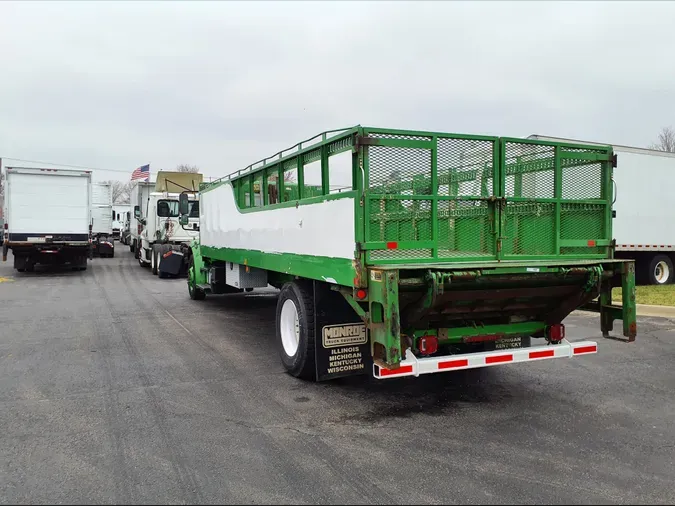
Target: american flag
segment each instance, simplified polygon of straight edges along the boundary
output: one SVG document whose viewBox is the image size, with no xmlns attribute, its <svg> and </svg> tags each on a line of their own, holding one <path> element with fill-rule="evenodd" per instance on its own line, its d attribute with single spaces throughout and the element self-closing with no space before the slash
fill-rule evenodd
<svg viewBox="0 0 675 506">
<path fill-rule="evenodd" d="M 131 177 L 131 181 L 140 180 L 149 181 L 150 173 L 149 168 L 149 164 L 135 169 L 132 173 Z"/>
</svg>

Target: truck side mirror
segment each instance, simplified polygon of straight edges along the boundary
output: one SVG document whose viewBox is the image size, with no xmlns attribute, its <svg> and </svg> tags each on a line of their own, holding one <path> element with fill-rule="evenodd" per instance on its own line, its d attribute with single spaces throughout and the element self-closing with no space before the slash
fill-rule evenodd
<svg viewBox="0 0 675 506">
<path fill-rule="evenodd" d="M 136 219 L 140 218 L 141 214 L 139 206 L 135 206 L 134 209 L 134 215 Z"/>
<path fill-rule="evenodd" d="M 181 193 L 179 196 L 179 214 L 182 215 L 187 215 L 189 212 L 189 208 L 188 195 L 185 193 Z"/>
</svg>

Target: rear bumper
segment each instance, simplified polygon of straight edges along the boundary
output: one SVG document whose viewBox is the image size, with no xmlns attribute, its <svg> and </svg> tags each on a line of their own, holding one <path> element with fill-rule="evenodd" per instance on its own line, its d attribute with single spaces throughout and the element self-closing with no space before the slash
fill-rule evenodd
<svg viewBox="0 0 675 506">
<path fill-rule="evenodd" d="M 592 341 L 570 342 L 564 339 L 560 344 L 539 346 L 484 352 L 461 354 L 424 358 L 418 358 L 408 351 L 405 359 L 400 362 L 400 367 L 394 370 L 382 368 L 376 364 L 373 365 L 373 376 L 377 379 L 387 379 L 468 369 L 487 367 L 512 363 L 530 362 L 558 358 L 571 358 L 577 356 L 597 353 L 597 343 Z"/>
</svg>

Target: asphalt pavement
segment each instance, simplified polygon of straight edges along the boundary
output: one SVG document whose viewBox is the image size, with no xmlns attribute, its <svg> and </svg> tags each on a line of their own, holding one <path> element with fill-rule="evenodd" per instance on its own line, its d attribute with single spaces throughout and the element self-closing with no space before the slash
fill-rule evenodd
<svg viewBox="0 0 675 506">
<path fill-rule="evenodd" d="M 284 373 L 274 343 L 275 291 L 209 297 L 203 302 L 189 300 L 185 279 L 162 280 L 138 265 L 126 247 L 117 244 L 116 258 L 90 260 L 88 271 L 53 270 L 19 273 L 13 270 L 11 258 L 0 266 L 0 503 L 314 503 L 379 503 L 673 504 L 675 500 L 675 320 L 640 317 L 634 344 L 602 339 L 596 314 L 575 314 L 566 321 L 568 340 L 598 339 L 598 355 L 378 382 L 370 378 L 353 378 L 318 384 L 300 381 Z"/>
</svg>

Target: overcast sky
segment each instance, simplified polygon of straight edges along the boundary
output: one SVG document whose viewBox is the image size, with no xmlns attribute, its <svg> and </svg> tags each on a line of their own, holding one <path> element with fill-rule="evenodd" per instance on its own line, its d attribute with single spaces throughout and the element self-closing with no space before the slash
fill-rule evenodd
<svg viewBox="0 0 675 506">
<path fill-rule="evenodd" d="M 198 165 L 207 176 L 221 176 L 327 129 L 363 125 L 523 137 L 533 133 L 639 146 L 649 145 L 662 126 L 675 124 L 675 2 L 486 2 L 281 2 L 134 2 L 4 2 L 0 2 L 0 156 L 113 169 L 121 172 L 97 172 L 97 178 L 127 179 L 134 168 L 149 161 L 153 173 L 185 163 Z M 5 158 L 4 165 L 19 163 Z"/>
</svg>

